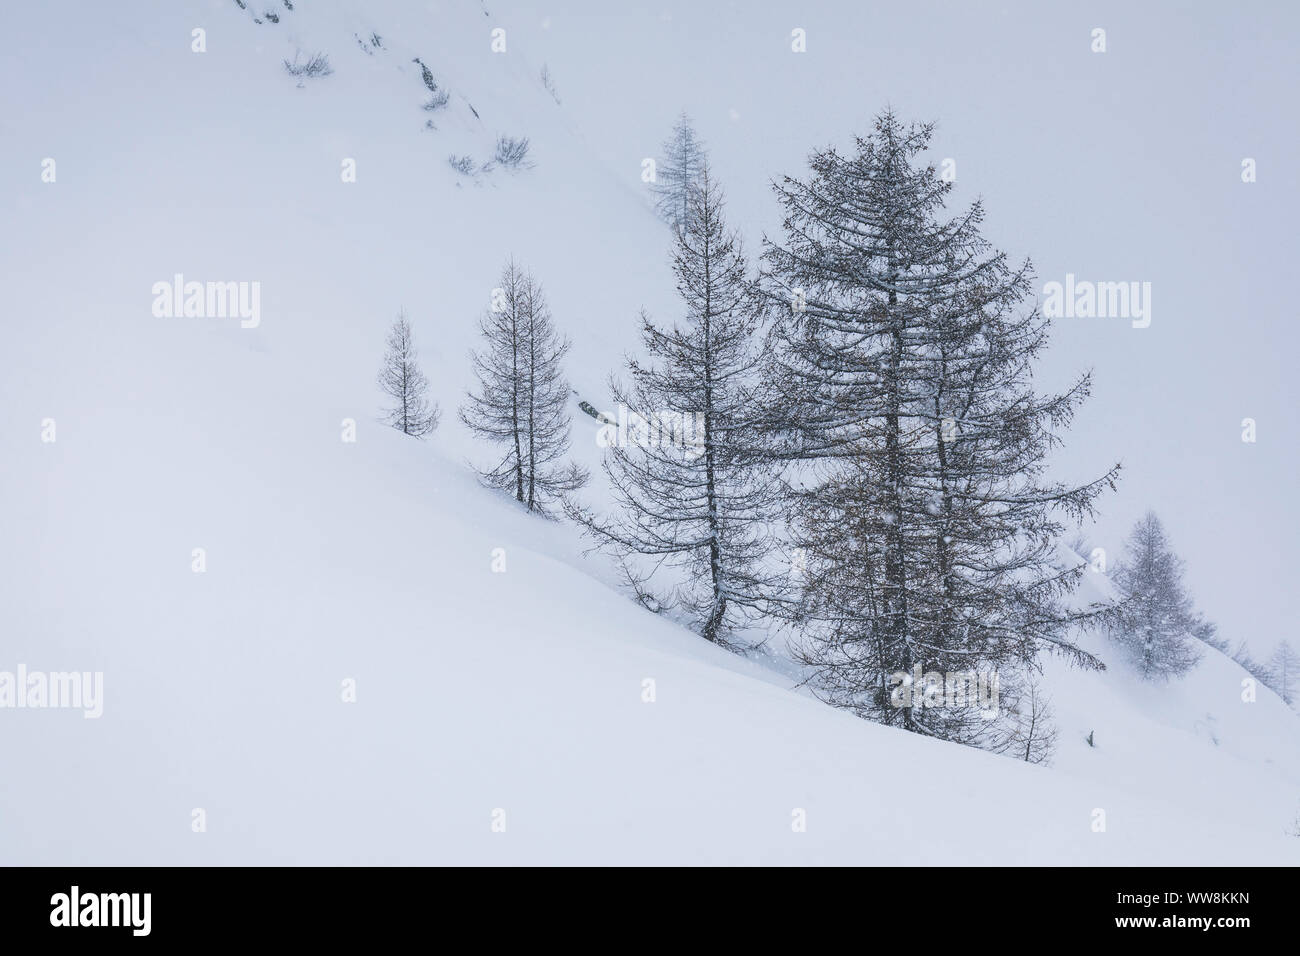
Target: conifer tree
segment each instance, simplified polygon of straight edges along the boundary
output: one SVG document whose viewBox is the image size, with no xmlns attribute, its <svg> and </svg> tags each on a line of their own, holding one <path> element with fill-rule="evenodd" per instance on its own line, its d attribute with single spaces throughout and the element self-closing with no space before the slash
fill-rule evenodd
<svg viewBox="0 0 1300 956">
<path fill-rule="evenodd" d="M 1278 645 L 1268 662 L 1269 684 L 1289 706 L 1295 703 L 1295 688 L 1300 676 L 1300 657 L 1284 639 Z"/>
<path fill-rule="evenodd" d="M 701 173 L 707 163 L 707 155 L 704 147 L 695 132 L 688 116 L 682 113 L 673 129 L 671 136 L 663 145 L 664 158 L 657 164 L 654 190 L 656 197 L 656 210 L 676 231 L 683 227 L 690 213 L 691 192 L 698 185 Z"/>
<path fill-rule="evenodd" d="M 608 449 L 604 464 L 617 502 L 614 516 L 602 520 L 578 511 L 577 517 L 604 543 L 623 555 L 640 554 L 685 574 L 675 593 L 706 639 L 735 648 L 743 643 L 735 634 L 778 591 L 773 569 L 763 561 L 771 549 L 768 526 L 777 508 L 776 486 L 757 441 L 755 426 L 762 402 L 757 398 L 761 362 L 756 335 L 760 317 L 738 236 L 725 225 L 723 195 L 704 165 L 689 196 L 683 226 L 676 235 L 672 265 L 683 306 L 683 321 L 671 326 L 658 325 L 642 312 L 642 335 L 649 362 L 629 362 L 630 389 L 611 382 L 615 398 L 632 427 L 607 425 L 602 432 Z M 649 586 L 637 580 L 639 594 Z"/>
<path fill-rule="evenodd" d="M 1050 762 L 1058 735 L 1050 702 L 1035 671 L 1031 667 L 1021 675 L 1009 670 L 999 674 L 998 713 L 990 715 L 978 715 L 987 722 L 982 728 L 972 722 L 971 742 L 982 748 L 1031 763 L 1042 764 Z"/>
<path fill-rule="evenodd" d="M 555 503 L 584 484 L 588 475 L 577 465 L 566 461 L 570 432 L 569 388 L 561 366 L 571 344 L 555 327 L 540 284 L 511 260 L 503 271 L 500 288 L 494 290 L 492 305 L 479 322 L 485 346 L 471 356 L 478 383 L 459 412 L 462 421 L 477 435 L 505 448 L 502 459 L 481 473 L 488 484 L 510 492 L 531 511 L 549 515 Z"/>
<path fill-rule="evenodd" d="M 1033 388 L 1034 364 L 1047 343 L 1049 323 L 1026 302 L 1033 288 L 1029 263 L 1014 267 L 980 235 L 981 205 L 951 219 L 942 216 L 950 186 L 919 160 L 931 137 L 931 126 L 906 127 L 889 111 L 850 156 L 829 148 L 812 154 L 809 179 L 787 178 L 775 188 L 784 209 L 784 241 L 767 243 L 767 288 L 779 316 L 772 329 L 770 377 L 777 395 L 767 427 L 782 438 L 782 454 L 792 465 L 793 538 L 807 566 L 802 599 L 793 618 L 802 631 L 801 655 L 824 699 L 874 719 L 953 740 L 976 736 L 968 715 L 942 708 L 892 707 L 889 696 L 890 675 L 914 670 L 957 672 L 1030 661 L 1046 647 L 1086 665 L 1103 666 L 1073 641 L 1073 629 L 1095 621 L 1102 607 L 1073 608 L 1066 600 L 1086 569 L 1059 557 L 1056 542 L 1070 522 L 1092 516 L 1095 499 L 1115 482 L 1119 466 L 1080 486 L 1046 481 L 1048 455 L 1090 389 L 1086 374 L 1060 395 L 1042 395 Z"/>
<path fill-rule="evenodd" d="M 1194 635 L 1201 622 L 1183 585 L 1184 563 L 1172 550 L 1158 516 L 1149 511 L 1136 524 L 1128 538 L 1124 557 L 1114 570 L 1113 578 L 1122 598 L 1122 614 L 1110 630 L 1111 637 L 1126 650 L 1145 679 L 1156 680 L 1179 676 L 1192 668 L 1201 656 L 1194 643 Z"/>
<path fill-rule="evenodd" d="M 421 438 L 435 430 L 440 419 L 440 411 L 436 403 L 431 403 L 427 398 L 428 380 L 418 366 L 411 327 L 403 311 L 392 326 L 387 339 L 387 348 L 378 380 L 380 387 L 391 400 L 392 404 L 383 410 L 382 421 L 408 435 Z"/>
<path fill-rule="evenodd" d="M 1191 630 L 1193 636 L 1209 646 L 1231 657 L 1229 641 L 1218 637 L 1218 625 L 1202 616 L 1198 616 Z"/>
</svg>

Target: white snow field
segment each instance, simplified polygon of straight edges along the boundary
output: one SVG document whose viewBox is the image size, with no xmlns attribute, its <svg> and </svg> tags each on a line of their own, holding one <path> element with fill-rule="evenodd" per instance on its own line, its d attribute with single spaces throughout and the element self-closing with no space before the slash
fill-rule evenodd
<svg viewBox="0 0 1300 956">
<path fill-rule="evenodd" d="M 1300 864 L 1300 720 L 1268 689 L 1244 704 L 1241 668 L 1212 650 L 1188 679 L 1166 686 L 1141 684 L 1100 638 L 1088 645 L 1113 665 L 1097 674 L 1049 661 L 1045 681 L 1061 732 L 1053 766 L 1040 767 L 865 722 L 815 701 L 775 662 L 735 657 L 634 604 L 570 525 L 536 520 L 478 482 L 466 461 L 491 457 L 456 419 L 475 328 L 505 258 L 512 253 L 544 282 L 558 325 L 572 336 L 571 383 L 598 405 L 606 376 L 636 344 L 636 310 L 675 315 L 665 232 L 636 181 L 601 155 L 599 128 L 581 124 L 543 88 L 523 35 L 502 56 L 489 53 L 489 28 L 547 13 L 475 4 L 272 2 L 82 4 L 75 17 L 38 3 L 15 6 L 2 75 L 4 336 L 0 343 L 0 671 L 103 672 L 102 716 L 87 720 L 79 709 L 0 708 L 0 864 Z M 405 306 L 444 419 L 429 441 L 414 441 L 380 425 L 375 381 L 387 326 Z M 188 280 L 260 282 L 260 319 L 155 317 L 151 287 L 180 273 Z M 535 168 L 463 179 L 445 162 L 450 153 L 486 158 L 500 133 L 530 137 Z M 297 86 L 280 61 L 327 51 L 335 73 Z M 428 114 L 417 56 L 452 94 L 447 108 Z M 595 464 L 595 423 L 576 411 L 574 453 Z M 206 28 L 207 53 L 190 52 L 192 28 Z M 56 182 L 40 181 L 43 158 L 57 161 Z M 344 159 L 356 159 L 357 182 L 341 181 Z M 375 31 L 383 48 L 368 51 L 356 40 Z M 356 442 L 342 441 L 344 419 L 356 420 Z M 780 171 L 753 157 L 754 178 Z M 563 64 L 551 63 L 564 102 Z M 281 23 L 252 21 L 276 9 Z"/>
</svg>

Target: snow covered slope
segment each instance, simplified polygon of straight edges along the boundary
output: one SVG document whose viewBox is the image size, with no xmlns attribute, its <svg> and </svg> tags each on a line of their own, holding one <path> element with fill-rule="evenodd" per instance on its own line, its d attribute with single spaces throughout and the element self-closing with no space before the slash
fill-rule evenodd
<svg viewBox="0 0 1300 956">
<path fill-rule="evenodd" d="M 1047 683 L 1062 734 L 1055 768 L 1042 768 L 862 722 L 797 692 L 779 670 L 731 656 L 630 602 L 569 526 L 534 521 L 476 482 L 464 459 L 483 456 L 452 413 L 467 383 L 475 319 L 512 252 L 544 281 L 559 325 L 572 335 L 574 388 L 593 395 L 635 340 L 636 309 L 673 314 L 664 232 L 635 188 L 596 159 L 599 129 L 581 129 L 544 87 L 524 45 L 491 55 L 490 28 L 511 18 L 476 4 L 262 2 L 243 11 L 230 2 L 92 5 L 70 23 L 33 4 L 21 8 L 3 87 L 31 91 L 5 107 L 3 171 L 10 225 L 0 237 L 7 300 L 0 360 L 0 670 L 104 672 L 103 716 L 86 720 L 78 710 L 0 709 L 0 863 L 1298 863 L 1300 841 L 1284 834 L 1300 804 L 1300 723 L 1269 691 L 1243 705 L 1238 667 L 1214 652 L 1186 682 L 1165 689 L 1135 683 L 1119 665 L 1100 675 L 1050 665 Z M 415 442 L 377 425 L 374 380 L 387 324 L 405 306 L 445 419 L 430 442 Z M 152 286 L 178 272 L 193 280 L 261 282 L 261 322 L 154 317 Z M 464 179 L 446 164 L 451 153 L 486 158 L 500 134 L 530 137 L 535 168 Z M 327 52 L 335 73 L 297 86 L 280 64 L 297 53 Z M 431 131 L 419 58 L 453 95 Z M 575 450 L 595 462 L 594 427 L 576 417 Z M 39 160 L 56 159 L 57 182 L 40 182 Z M 195 26 L 206 28 L 207 53 L 189 51 Z M 356 443 L 341 440 L 344 419 L 357 421 Z M 340 179 L 347 158 L 356 159 L 357 182 Z M 193 549 L 205 549 L 206 571 L 193 573 Z M 270 8 L 281 22 L 252 22 Z"/>
</svg>

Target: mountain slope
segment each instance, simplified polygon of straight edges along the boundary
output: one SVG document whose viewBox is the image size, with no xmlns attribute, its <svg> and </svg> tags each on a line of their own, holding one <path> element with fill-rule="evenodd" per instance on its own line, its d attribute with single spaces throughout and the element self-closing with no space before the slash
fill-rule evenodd
<svg viewBox="0 0 1300 956">
<path fill-rule="evenodd" d="M 306 5 L 260 25 L 234 4 L 157 6 L 130 2 L 91 12 L 59 34 L 40 11 L 24 10 L 16 72 L 45 81 L 5 116 L 6 132 L 58 159 L 58 182 L 41 184 L 28 157 L 5 160 L 15 226 L 0 241 L 11 272 L 0 372 L 2 670 L 103 671 L 104 715 L 90 721 L 74 710 L 0 709 L 0 863 L 1297 863 L 1300 842 L 1283 834 L 1300 799 L 1300 736 L 1295 716 L 1265 689 L 1253 706 L 1240 703 L 1240 669 L 1213 651 L 1187 682 L 1164 689 L 1135 684 L 1120 665 L 1095 675 L 1049 663 L 1047 682 L 1062 733 L 1056 768 L 1041 768 L 865 723 L 812 700 L 776 669 L 728 655 L 630 602 L 569 526 L 535 521 L 477 483 L 464 461 L 485 456 L 451 413 L 468 381 L 473 329 L 507 254 L 517 254 L 545 283 L 559 324 L 574 336 L 573 386 L 596 397 L 634 339 L 636 309 L 674 314 L 665 235 L 643 197 L 611 173 L 540 82 L 525 49 L 488 53 L 490 18 L 478 4 L 440 5 L 436 21 L 402 4 Z M 377 424 L 374 379 L 387 323 L 406 306 L 445 421 L 430 442 L 413 442 Z M 261 322 L 153 316 L 151 287 L 179 272 L 192 279 L 261 282 Z M 536 167 L 464 180 L 445 163 L 449 153 L 485 156 L 501 133 L 531 138 Z M 437 130 L 426 130 L 419 56 L 454 95 Z M 335 74 L 297 86 L 280 64 L 298 51 L 328 51 Z M 598 461 L 591 420 L 575 415 L 574 453 Z M 184 39 L 206 22 L 208 53 L 193 55 Z M 370 30 L 387 38 L 383 53 L 354 42 Z M 343 159 L 357 159 L 357 183 L 340 180 Z M 57 441 L 40 441 L 43 420 L 57 423 Z M 205 549 L 206 571 L 192 572 L 193 548 Z M 357 442 L 342 441 L 344 419 L 357 422 Z M 194 809 L 205 811 L 206 833 L 191 830 Z"/>
</svg>

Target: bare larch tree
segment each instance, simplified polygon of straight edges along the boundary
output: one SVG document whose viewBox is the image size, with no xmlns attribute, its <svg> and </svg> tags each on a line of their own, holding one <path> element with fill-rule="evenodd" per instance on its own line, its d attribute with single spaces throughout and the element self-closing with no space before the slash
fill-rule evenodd
<svg viewBox="0 0 1300 956">
<path fill-rule="evenodd" d="M 680 573 L 674 600 L 687 609 L 700 633 L 710 641 L 737 649 L 753 645 L 736 634 L 746 621 L 755 617 L 779 587 L 773 569 L 764 561 L 773 549 L 768 530 L 778 508 L 777 488 L 763 454 L 758 424 L 761 357 L 757 335 L 760 313 L 738 236 L 725 225 L 723 193 L 702 165 L 696 186 L 690 190 L 683 225 L 676 235 L 672 264 L 684 310 L 684 321 L 669 327 L 657 325 L 642 312 L 642 335 L 648 362 L 629 361 L 630 389 L 612 381 L 614 397 L 635 427 L 603 429 L 609 437 L 605 465 L 617 506 L 613 517 L 601 521 L 580 513 L 577 517 L 603 542 L 623 553 L 644 555 Z"/>
<path fill-rule="evenodd" d="M 681 230 L 689 216 L 692 190 L 699 182 L 701 173 L 707 162 L 707 154 L 687 115 L 682 113 L 673 129 L 671 136 L 663 145 L 664 158 L 657 164 L 654 188 L 657 213 L 676 230 Z"/>
<path fill-rule="evenodd" d="M 481 472 L 487 484 L 510 491 L 531 511 L 549 515 L 553 504 L 585 483 L 587 475 L 579 466 L 564 461 L 568 453 L 571 417 L 568 405 L 570 391 L 561 366 L 571 344 L 556 328 L 540 284 L 511 260 L 503 271 L 500 288 L 494 290 L 492 305 L 479 322 L 485 346 L 471 356 L 478 388 L 470 391 L 459 417 L 477 435 L 506 448 L 503 458 L 494 466 Z"/>
<path fill-rule="evenodd" d="M 382 421 L 408 435 L 421 438 L 435 430 L 440 419 L 440 409 L 427 398 L 428 380 L 418 366 L 411 328 L 405 313 L 400 312 L 389 333 L 382 367 L 378 377 L 378 384 L 393 403 L 383 410 Z"/>
</svg>

